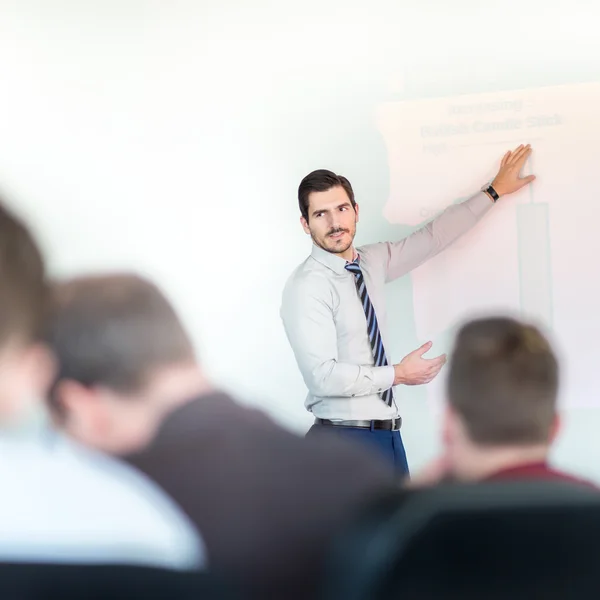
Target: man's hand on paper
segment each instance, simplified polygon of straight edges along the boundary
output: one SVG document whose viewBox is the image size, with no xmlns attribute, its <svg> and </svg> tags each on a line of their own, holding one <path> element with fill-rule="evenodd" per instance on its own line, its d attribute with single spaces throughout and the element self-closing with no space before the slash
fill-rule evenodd
<svg viewBox="0 0 600 600">
<path fill-rule="evenodd" d="M 498 173 L 492 182 L 492 186 L 500 197 L 509 194 L 514 193 L 535 180 L 535 175 L 529 175 L 521 178 L 521 171 L 532 151 L 531 147 L 528 143 L 527 145 L 521 145 L 513 151 L 508 151 L 504 156 Z"/>
</svg>

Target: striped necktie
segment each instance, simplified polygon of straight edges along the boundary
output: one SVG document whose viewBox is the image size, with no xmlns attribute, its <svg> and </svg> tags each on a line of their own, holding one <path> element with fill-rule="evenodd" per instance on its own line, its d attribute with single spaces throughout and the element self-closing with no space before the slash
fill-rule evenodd
<svg viewBox="0 0 600 600">
<path fill-rule="evenodd" d="M 369 338 L 375 361 L 375 366 L 387 366 L 388 363 L 380 332 L 374 308 L 371 302 L 367 291 L 364 277 L 359 264 L 359 257 L 355 261 L 346 263 L 345 268 L 355 276 L 355 281 L 359 297 L 362 303 L 366 318 Z M 383 400 L 388 406 L 392 406 L 393 398 L 393 388 L 389 388 L 380 394 Z"/>
</svg>

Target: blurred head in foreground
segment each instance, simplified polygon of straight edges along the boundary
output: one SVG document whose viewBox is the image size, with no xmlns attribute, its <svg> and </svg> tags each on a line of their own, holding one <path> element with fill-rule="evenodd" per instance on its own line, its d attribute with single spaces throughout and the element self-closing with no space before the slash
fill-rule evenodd
<svg viewBox="0 0 600 600">
<path fill-rule="evenodd" d="M 46 394 L 54 373 L 54 363 L 51 354 L 40 340 L 46 314 L 48 291 L 43 257 L 32 235 L 22 221 L 0 203 L 0 424 L 10 424 L 23 418 Z"/>
<path fill-rule="evenodd" d="M 549 342 L 535 326 L 510 318 L 500 317 L 474 320 L 464 325 L 458 332 L 450 362 L 447 384 L 447 408 L 443 431 L 446 459 L 452 476 L 468 480 L 484 478 L 493 472 L 521 464 L 547 461 L 550 447 L 558 432 L 557 400 L 559 384 L 559 369 L 557 359 Z"/>
<path fill-rule="evenodd" d="M 53 290 L 47 340 L 57 356 L 59 370 L 50 394 L 50 405 L 56 422 L 69 434 L 83 443 L 109 453 L 122 454 L 138 450 L 150 441 L 164 416 L 177 405 L 195 398 L 209 387 L 198 367 L 192 343 L 173 307 L 156 285 L 136 274 L 117 274 L 80 277 L 56 284 Z"/>
</svg>

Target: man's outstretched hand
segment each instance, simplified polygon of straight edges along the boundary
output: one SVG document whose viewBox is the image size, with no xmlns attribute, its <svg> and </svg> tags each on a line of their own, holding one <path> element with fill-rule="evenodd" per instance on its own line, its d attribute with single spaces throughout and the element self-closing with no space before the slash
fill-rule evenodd
<svg viewBox="0 0 600 600">
<path fill-rule="evenodd" d="M 420 385 L 428 383 L 439 373 L 446 361 L 446 355 L 444 354 L 432 359 L 423 358 L 423 354 L 427 352 L 432 346 L 432 342 L 427 342 L 424 345 L 410 353 L 399 363 L 394 366 L 395 374 L 394 385 L 402 384 L 407 385 Z"/>
<path fill-rule="evenodd" d="M 521 145 L 513 151 L 508 151 L 503 157 L 499 171 L 491 184 L 499 196 L 501 196 L 513 193 L 535 180 L 535 175 L 530 175 L 525 177 L 521 177 L 521 171 L 532 151 L 531 147 L 528 143 L 527 145 Z"/>
</svg>

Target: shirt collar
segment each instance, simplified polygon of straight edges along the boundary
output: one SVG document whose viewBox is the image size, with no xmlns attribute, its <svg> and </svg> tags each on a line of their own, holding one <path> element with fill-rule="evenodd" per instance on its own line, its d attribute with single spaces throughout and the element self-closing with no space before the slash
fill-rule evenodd
<svg viewBox="0 0 600 600">
<path fill-rule="evenodd" d="M 314 244 L 313 245 L 311 255 L 313 258 L 325 266 L 329 268 L 338 274 L 344 274 L 348 272 L 345 268 L 348 261 L 336 254 L 329 252 Z M 359 256 L 355 248 L 354 253 L 354 261 Z"/>
</svg>

